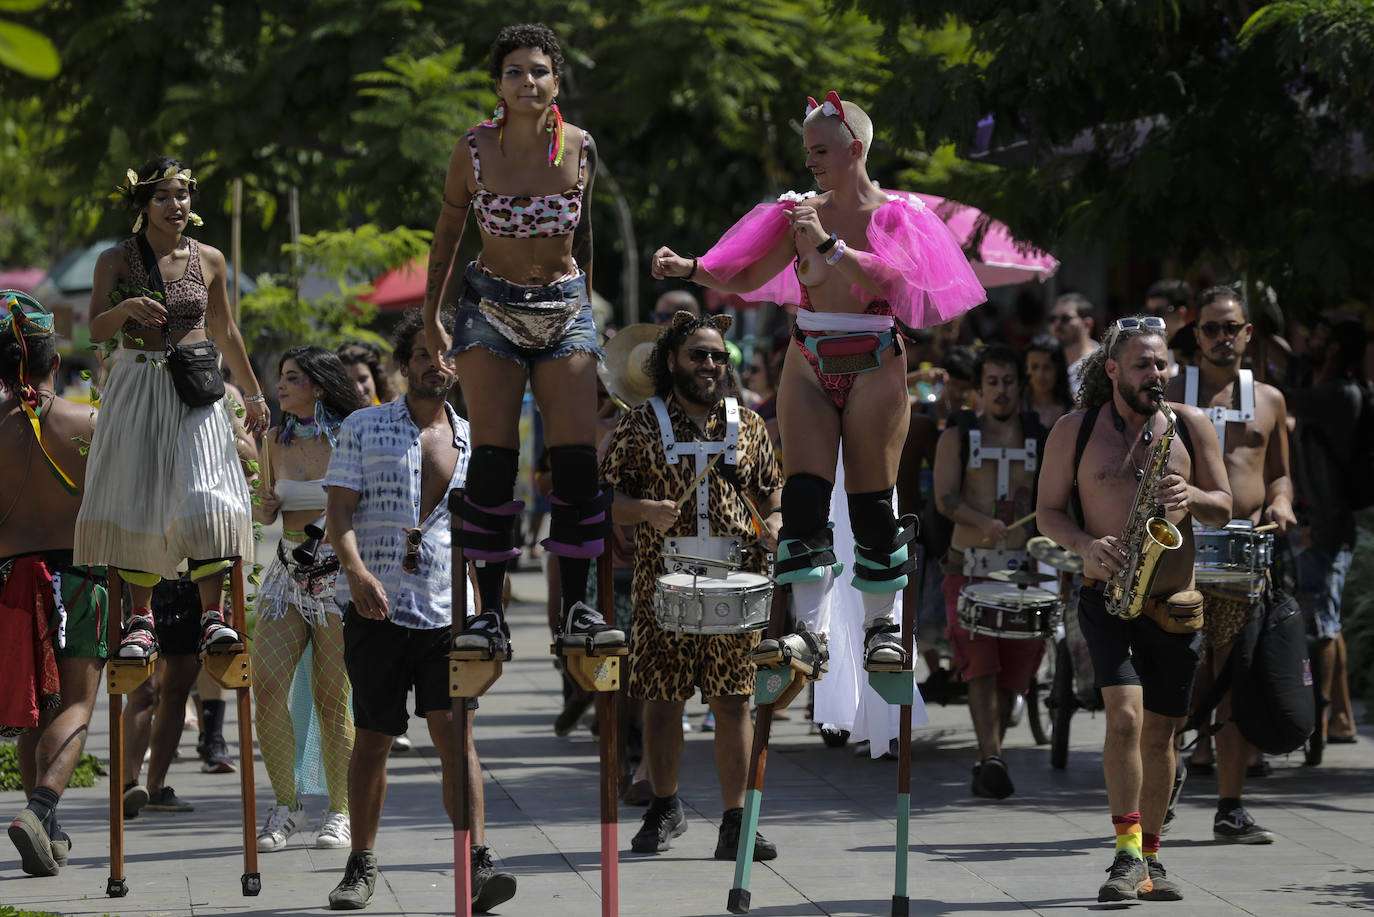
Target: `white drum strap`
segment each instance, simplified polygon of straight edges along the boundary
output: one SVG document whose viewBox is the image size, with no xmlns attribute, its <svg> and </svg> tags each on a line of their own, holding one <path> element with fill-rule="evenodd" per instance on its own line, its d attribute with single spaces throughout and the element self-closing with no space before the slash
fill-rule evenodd
<svg viewBox="0 0 1374 917">
<path fill-rule="evenodd" d="M 677 464 L 680 455 L 695 456 L 694 475 L 699 474 L 704 462 L 708 461 L 711 455 L 723 452 L 723 461 L 734 466 L 738 461 L 739 409 L 738 401 L 733 397 L 724 399 L 726 434 L 724 441 L 701 441 L 682 443 L 676 441 L 665 403 L 662 399 L 656 397 L 648 399 L 657 421 L 666 460 L 669 465 Z M 709 475 L 705 475 L 697 485 L 695 496 L 695 511 L 697 518 L 697 537 L 709 537 Z"/>
<path fill-rule="evenodd" d="M 1010 464 L 1014 461 L 1022 461 L 1027 471 L 1035 471 L 1037 466 L 1037 441 L 1034 437 L 1025 438 L 1022 449 L 1000 448 L 983 448 L 981 444 L 981 431 L 973 428 L 969 433 L 969 469 L 980 469 L 984 459 L 996 460 L 998 464 L 997 475 L 997 490 L 996 499 L 1005 500 L 1009 498 L 1010 476 Z"/>
<path fill-rule="evenodd" d="M 1185 369 L 1185 403 L 1202 409 L 1213 423 L 1221 450 L 1224 455 L 1226 439 L 1226 424 L 1232 422 L 1247 423 L 1254 420 L 1254 383 L 1252 370 L 1240 369 L 1237 384 L 1240 389 L 1240 407 L 1238 411 L 1225 406 L 1203 406 L 1199 404 L 1199 367 L 1188 365 Z"/>
</svg>

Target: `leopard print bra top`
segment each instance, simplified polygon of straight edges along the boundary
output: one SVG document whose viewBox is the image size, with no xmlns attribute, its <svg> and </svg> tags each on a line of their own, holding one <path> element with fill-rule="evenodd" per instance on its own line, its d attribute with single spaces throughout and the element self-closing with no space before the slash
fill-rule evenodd
<svg viewBox="0 0 1374 917">
<path fill-rule="evenodd" d="M 466 133 L 478 189 L 473 196 L 473 208 L 481 230 L 491 236 L 515 238 L 537 238 L 570 235 L 577 227 L 582 209 L 590 134 L 585 131 L 579 157 L 578 178 L 573 188 L 554 194 L 538 196 L 501 195 L 483 187 L 475 127 Z"/>
<path fill-rule="evenodd" d="M 189 255 L 187 267 L 182 277 L 174 281 L 164 282 L 164 305 L 167 311 L 166 333 L 170 336 L 205 327 L 205 315 L 208 299 L 208 290 L 203 275 L 197 240 L 186 236 Z M 149 287 L 148 275 L 137 247 L 137 237 L 131 237 L 119 243 L 129 269 L 130 281 L 134 286 Z M 136 333 L 142 326 L 130 319 L 124 326 L 125 333 Z"/>
</svg>

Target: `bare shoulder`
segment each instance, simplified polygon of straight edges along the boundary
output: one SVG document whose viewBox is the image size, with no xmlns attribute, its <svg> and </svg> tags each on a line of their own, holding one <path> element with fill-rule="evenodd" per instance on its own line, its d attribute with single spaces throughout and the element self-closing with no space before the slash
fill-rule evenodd
<svg viewBox="0 0 1374 917">
<path fill-rule="evenodd" d="M 225 269 L 226 261 L 222 252 L 214 246 L 198 241 L 197 243 L 203 263 L 207 263 L 221 270 Z"/>
<path fill-rule="evenodd" d="M 1202 424 L 1210 425 L 1207 415 L 1199 408 L 1181 402 L 1169 401 L 1169 405 L 1179 420 L 1187 423 L 1191 426 L 1196 427 Z"/>
<path fill-rule="evenodd" d="M 101 252 L 97 259 L 96 266 L 96 271 L 112 272 L 122 277 L 127 275 L 128 264 L 124 249 L 119 244 L 108 248 Z"/>
<path fill-rule="evenodd" d="M 1255 392 L 1258 400 L 1265 404 L 1276 408 L 1283 409 L 1285 405 L 1285 397 L 1280 389 L 1268 383 L 1255 383 Z"/>
</svg>

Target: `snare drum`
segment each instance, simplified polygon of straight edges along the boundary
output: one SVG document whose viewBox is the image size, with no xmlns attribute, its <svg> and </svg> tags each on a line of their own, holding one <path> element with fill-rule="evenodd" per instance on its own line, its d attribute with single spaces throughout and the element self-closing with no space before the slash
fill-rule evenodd
<svg viewBox="0 0 1374 917">
<path fill-rule="evenodd" d="M 769 578 L 758 573 L 732 572 L 724 578 L 708 578 L 686 573 L 670 573 L 659 577 L 654 586 L 654 612 L 657 625 L 670 632 L 692 634 L 738 634 L 764 629 L 768 625 L 773 585 Z"/>
<path fill-rule="evenodd" d="M 1221 530 L 1202 529 L 1194 531 L 1195 545 L 1196 582 L 1201 583 L 1234 584 L 1248 584 L 1253 595 L 1257 595 L 1261 592 L 1271 560 L 1272 546 L 1272 533 L 1256 533 L 1247 528 L 1229 527 Z"/>
<path fill-rule="evenodd" d="M 1054 635 L 1062 614 L 1062 603 L 1054 593 L 1038 588 L 1020 588 L 1011 584 L 996 582 L 970 583 L 961 588 L 958 603 L 958 614 L 961 624 L 972 634 L 1015 639 L 1044 639 Z"/>
</svg>

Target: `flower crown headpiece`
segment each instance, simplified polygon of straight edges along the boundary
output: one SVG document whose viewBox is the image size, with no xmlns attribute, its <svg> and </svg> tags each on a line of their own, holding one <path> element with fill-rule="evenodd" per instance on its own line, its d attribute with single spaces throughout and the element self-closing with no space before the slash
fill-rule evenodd
<svg viewBox="0 0 1374 917">
<path fill-rule="evenodd" d="M 827 93 L 823 103 L 818 103 L 812 96 L 807 99 L 806 116 L 819 107 L 822 111 L 823 115 L 837 117 L 850 133 L 852 138 L 858 140 L 857 135 L 853 128 L 846 120 L 842 101 L 836 92 L 832 90 Z"/>
<path fill-rule="evenodd" d="M 134 169 L 126 169 L 125 182 L 110 195 L 110 199 L 122 199 L 131 204 L 138 187 L 153 185 L 172 179 L 179 179 L 186 183 L 189 190 L 196 191 L 197 183 L 188 167 L 169 166 L 160 173 L 155 173 L 150 178 L 140 181 Z M 198 227 L 203 225 L 203 220 L 197 213 L 189 212 L 188 219 L 191 224 Z M 140 211 L 133 227 L 133 232 L 137 233 L 143 226 L 144 214 Z"/>
</svg>

